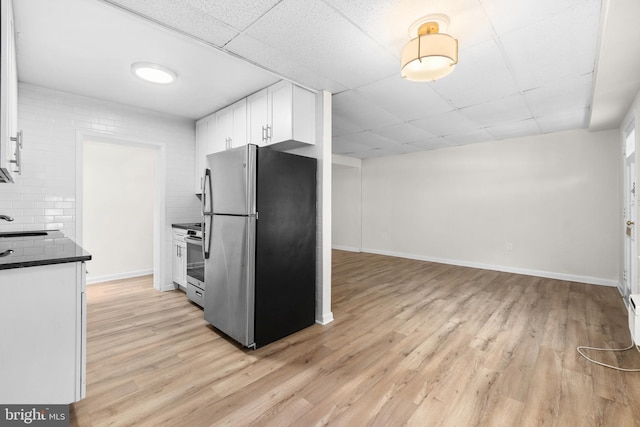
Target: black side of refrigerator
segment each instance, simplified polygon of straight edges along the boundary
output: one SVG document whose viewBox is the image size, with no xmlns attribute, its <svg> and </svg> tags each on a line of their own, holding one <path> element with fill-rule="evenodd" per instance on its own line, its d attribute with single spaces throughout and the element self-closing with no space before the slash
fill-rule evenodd
<svg viewBox="0 0 640 427">
<path fill-rule="evenodd" d="M 258 217 L 256 224 L 255 306 L 255 342 L 257 347 L 270 343 L 314 324 L 315 318 L 316 245 L 316 177 L 317 163 L 316 159 L 271 150 L 267 148 L 258 148 L 256 169 L 257 193 L 256 198 Z"/>
</svg>

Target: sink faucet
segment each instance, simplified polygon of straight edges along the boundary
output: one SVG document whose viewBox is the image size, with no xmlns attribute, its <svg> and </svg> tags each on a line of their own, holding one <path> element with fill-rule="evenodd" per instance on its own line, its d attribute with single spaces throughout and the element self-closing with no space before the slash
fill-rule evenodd
<svg viewBox="0 0 640 427">
<path fill-rule="evenodd" d="M 14 218 L 6 215 L 0 215 L 0 220 L 4 220 L 9 222 L 14 221 Z"/>
</svg>

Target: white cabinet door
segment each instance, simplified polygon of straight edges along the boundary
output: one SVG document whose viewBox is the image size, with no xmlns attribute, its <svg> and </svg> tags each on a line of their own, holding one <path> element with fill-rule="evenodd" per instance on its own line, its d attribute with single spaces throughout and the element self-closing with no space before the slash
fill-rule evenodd
<svg viewBox="0 0 640 427">
<path fill-rule="evenodd" d="M 201 194 L 202 192 L 203 173 L 205 168 L 205 157 L 204 153 L 205 139 L 207 136 L 207 121 L 203 119 L 196 122 L 196 144 L 195 149 L 194 182 L 194 186 L 196 194 Z"/>
<path fill-rule="evenodd" d="M 216 119 L 216 126 L 214 144 L 214 152 L 218 152 L 223 151 L 229 148 L 233 135 L 233 110 L 231 105 L 215 113 Z"/>
<path fill-rule="evenodd" d="M 201 194 L 204 172 L 206 165 L 206 156 L 214 152 L 214 139 L 216 128 L 216 115 L 212 114 L 197 121 L 196 126 L 195 172 L 195 179 L 194 183 L 196 194 Z"/>
<path fill-rule="evenodd" d="M 5 404 L 68 404 L 84 398 L 86 343 L 86 310 L 84 294 L 84 262 L 67 263 L 3 270 L 0 280 L 0 336 L 4 342 L 0 359 L 0 402 Z"/>
<path fill-rule="evenodd" d="M 269 116 L 270 120 L 269 126 L 268 143 L 270 144 L 292 139 L 293 131 L 293 97 L 292 95 L 293 85 L 287 82 L 281 82 L 269 87 L 269 91 L 268 103 L 270 112 Z"/>
<path fill-rule="evenodd" d="M 266 127 L 269 121 L 268 118 L 268 89 L 263 89 L 247 98 L 248 133 L 247 139 L 249 143 L 261 146 L 265 145 L 266 141 Z"/>
<path fill-rule="evenodd" d="M 246 98 L 239 101 L 221 110 L 216 113 L 216 140 L 215 142 L 216 152 L 248 144 L 247 143 L 247 117 Z"/>
<path fill-rule="evenodd" d="M 173 282 L 183 288 L 186 288 L 187 281 L 186 277 L 187 259 L 186 261 L 187 253 L 186 244 L 184 240 L 186 233 L 178 229 L 174 229 L 174 236 L 172 244 L 172 278 Z"/>
<path fill-rule="evenodd" d="M 0 42 L 1 44 L 0 75 L 0 175 L 4 182 L 12 182 L 16 174 L 20 174 L 22 169 L 20 154 L 22 135 L 18 135 L 18 95 L 14 24 L 12 4 L 11 0 L 1 0 Z"/>
<path fill-rule="evenodd" d="M 268 138 L 268 144 L 274 144 L 291 142 L 291 149 L 299 143 L 315 144 L 315 94 L 307 90 L 287 82 L 282 81 L 270 87 L 268 103 L 270 110 L 269 114 L 271 122 Z"/>
<path fill-rule="evenodd" d="M 233 134 L 230 148 L 246 145 L 248 141 L 247 136 L 247 103 L 245 98 L 233 104 L 232 108 L 233 114 Z"/>
</svg>

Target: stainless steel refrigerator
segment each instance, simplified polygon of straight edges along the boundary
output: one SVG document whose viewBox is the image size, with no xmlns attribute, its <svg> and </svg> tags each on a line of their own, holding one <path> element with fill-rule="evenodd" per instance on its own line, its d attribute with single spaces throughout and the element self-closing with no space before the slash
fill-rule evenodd
<svg viewBox="0 0 640 427">
<path fill-rule="evenodd" d="M 208 155 L 202 196 L 203 214 L 203 247 L 205 267 L 204 317 L 211 325 L 246 347 L 260 347 L 313 324 L 315 320 L 316 239 L 316 159 L 281 152 L 249 145 Z"/>
</svg>

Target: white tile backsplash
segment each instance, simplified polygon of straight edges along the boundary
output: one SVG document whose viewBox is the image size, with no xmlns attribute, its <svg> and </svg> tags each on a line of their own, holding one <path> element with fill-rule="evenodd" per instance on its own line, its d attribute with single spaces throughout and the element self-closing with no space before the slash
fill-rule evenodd
<svg viewBox="0 0 640 427">
<path fill-rule="evenodd" d="M 95 132 L 107 137 L 146 141 L 164 146 L 166 159 L 165 216 L 165 229 L 170 230 L 170 224 L 177 222 L 192 222 L 198 220 L 199 205 L 193 191 L 195 129 L 193 120 L 170 116 L 115 103 L 72 94 L 27 84 L 19 84 L 19 126 L 24 132 L 23 164 L 23 174 L 17 177 L 15 184 L 0 184 L 0 212 L 15 217 L 14 223 L 0 222 L 0 231 L 16 231 L 36 229 L 60 229 L 68 236 L 74 239 L 76 232 L 76 217 L 81 206 L 77 205 L 76 182 L 76 152 L 78 131 Z M 170 277 L 170 260 L 168 255 L 162 264 L 168 269 L 165 276 Z"/>
</svg>

